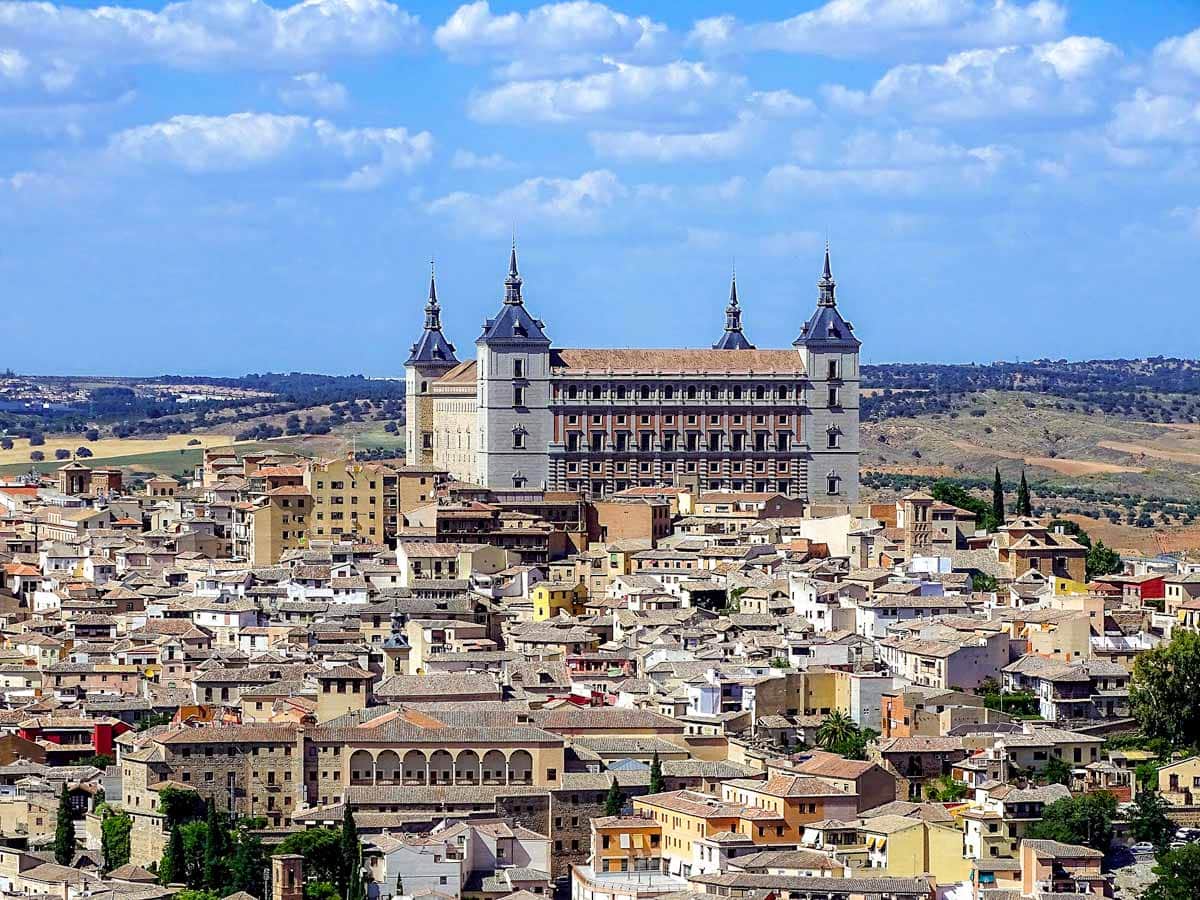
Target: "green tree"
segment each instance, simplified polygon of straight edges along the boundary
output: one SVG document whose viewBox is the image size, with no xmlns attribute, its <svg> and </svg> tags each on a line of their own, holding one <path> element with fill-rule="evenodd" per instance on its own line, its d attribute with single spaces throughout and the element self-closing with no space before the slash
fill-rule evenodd
<svg viewBox="0 0 1200 900">
<path fill-rule="evenodd" d="M 205 820 L 199 819 L 180 825 L 180 830 L 183 843 L 183 865 L 180 873 L 182 881 L 192 888 L 202 888 L 209 887 L 205 881 L 205 853 L 208 841 L 208 826 Z"/>
<path fill-rule="evenodd" d="M 1200 634 L 1176 628 L 1170 642 L 1137 655 L 1134 664 L 1130 686 L 1130 706 L 1144 736 L 1165 739 L 1174 748 L 1186 748 L 1200 743 L 1200 705 L 1195 701 L 1200 695 Z"/>
<path fill-rule="evenodd" d="M 995 469 L 992 496 L 992 516 L 997 525 L 1002 525 L 1005 521 L 1005 500 L 1002 480 L 997 466 Z"/>
<path fill-rule="evenodd" d="M 158 870 L 159 883 L 164 886 L 183 882 L 186 876 L 186 865 L 181 827 L 177 825 L 171 829 L 168 844 L 161 859 Z"/>
<path fill-rule="evenodd" d="M 347 802 L 344 806 L 344 813 L 340 841 L 340 855 L 341 861 L 339 869 L 337 885 L 344 898 L 348 896 L 350 884 L 354 869 L 358 867 L 361 856 L 361 846 L 351 807 Z"/>
<path fill-rule="evenodd" d="M 1183 847 L 1167 851 L 1159 856 L 1154 872 L 1157 878 L 1142 894 L 1142 900 L 1194 900 L 1200 896 L 1200 844 L 1190 843 Z"/>
<path fill-rule="evenodd" d="M 1026 838 L 1057 840 L 1065 843 L 1088 846 L 1105 853 L 1109 850 L 1113 835 L 1113 821 L 1116 815 L 1117 799 L 1111 792 L 1102 791 L 1077 797 L 1065 798 L 1049 804 L 1044 808 L 1042 820 L 1031 824 L 1026 831 Z"/>
<path fill-rule="evenodd" d="M 615 816 L 619 815 L 625 804 L 625 796 L 620 789 L 615 777 L 605 798 L 605 816 Z"/>
<path fill-rule="evenodd" d="M 266 857 L 261 840 L 244 825 L 239 828 L 236 842 L 229 860 L 227 884 L 220 890 L 223 897 L 241 891 L 257 896 L 261 896 L 263 889 L 262 880 Z"/>
<path fill-rule="evenodd" d="M 663 778 L 661 762 L 656 749 L 653 754 L 650 769 L 650 775 L 649 790 L 651 794 L 661 793 L 665 791 L 665 783 Z"/>
<path fill-rule="evenodd" d="M 1098 540 L 1088 551 L 1085 562 L 1086 576 L 1089 580 L 1097 576 L 1119 573 L 1123 567 L 1120 555 L 1106 546 L 1102 540 Z"/>
<path fill-rule="evenodd" d="M 227 884 L 229 875 L 227 858 L 230 850 L 230 841 L 227 823 L 217 810 L 214 802 L 210 798 L 208 806 L 203 862 L 203 885 L 211 889 L 220 890 Z"/>
<path fill-rule="evenodd" d="M 999 586 L 998 581 L 994 576 L 981 572 L 976 572 L 972 574 L 972 592 L 993 593 L 998 592 Z"/>
<path fill-rule="evenodd" d="M 188 888 L 179 891 L 173 895 L 173 900 L 220 900 L 220 895 L 209 890 L 192 889 Z"/>
<path fill-rule="evenodd" d="M 331 883 L 324 881 L 306 881 L 304 888 L 304 900 L 340 900 L 336 887 Z"/>
<path fill-rule="evenodd" d="M 357 855 L 348 873 L 348 883 L 345 895 L 346 900 L 366 900 L 367 893 L 362 864 L 362 847 L 359 843 Z"/>
<path fill-rule="evenodd" d="M 943 775 L 926 785 L 925 791 L 927 799 L 932 802 L 951 802 L 959 800 L 967 796 L 969 792 L 968 786 L 955 780 L 948 775 Z"/>
<path fill-rule="evenodd" d="M 949 480 L 941 479 L 933 484 L 929 493 L 938 501 L 946 503 L 975 514 L 978 527 L 988 531 L 993 531 L 999 523 L 995 521 L 993 507 L 985 501 L 968 492 L 965 488 Z"/>
<path fill-rule="evenodd" d="M 1057 784 L 1069 786 L 1072 778 L 1072 770 L 1069 764 L 1057 757 L 1050 757 L 1042 771 L 1042 776 L 1048 784 Z"/>
<path fill-rule="evenodd" d="M 840 752 L 839 748 L 846 746 L 859 736 L 859 726 L 849 717 L 838 710 L 834 710 L 826 716 L 818 727 L 816 734 L 816 739 L 819 746 L 824 749 L 833 752 Z"/>
<path fill-rule="evenodd" d="M 1027 517 L 1032 516 L 1032 500 L 1030 491 L 1024 470 L 1022 470 L 1017 499 L 1016 510 L 1016 514 L 1021 517 Z"/>
<path fill-rule="evenodd" d="M 186 788 L 167 787 L 159 792 L 159 807 L 164 817 L 166 829 L 170 829 L 177 825 L 181 825 L 201 817 L 205 815 L 205 805 L 196 791 Z"/>
<path fill-rule="evenodd" d="M 1150 841 L 1156 848 L 1165 849 L 1172 839 L 1176 829 L 1174 822 L 1167 817 L 1166 813 L 1170 806 L 1157 790 L 1142 790 L 1138 794 L 1128 818 L 1131 832 L 1137 841 Z"/>
<path fill-rule="evenodd" d="M 131 847 L 131 832 L 132 820 L 126 812 L 116 812 L 106 806 L 101 814 L 101 847 L 105 872 L 109 872 L 129 862 Z"/>
<path fill-rule="evenodd" d="M 61 865 L 69 865 L 75 854 L 75 827 L 71 809 L 69 793 L 65 781 L 60 792 L 54 841 L 54 852 L 55 860 Z"/>
<path fill-rule="evenodd" d="M 305 857 L 306 877 L 310 876 L 317 881 L 337 884 L 342 867 L 341 846 L 341 832 L 335 828 L 315 828 L 291 834 L 280 843 L 276 852 L 283 853 L 299 854 Z"/>
</svg>

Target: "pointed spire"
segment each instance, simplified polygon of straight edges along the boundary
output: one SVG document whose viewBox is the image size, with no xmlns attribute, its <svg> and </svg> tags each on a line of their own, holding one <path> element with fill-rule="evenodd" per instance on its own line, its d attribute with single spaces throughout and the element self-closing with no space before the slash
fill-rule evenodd
<svg viewBox="0 0 1200 900">
<path fill-rule="evenodd" d="M 736 276 L 735 270 L 731 277 L 731 281 L 728 305 L 725 311 L 726 316 L 724 333 L 719 341 L 713 345 L 713 349 L 754 349 L 753 345 L 747 340 L 742 330 L 741 311 L 737 293 Z"/>
<path fill-rule="evenodd" d="M 508 274 L 505 280 L 505 296 L 504 303 L 508 305 L 522 305 L 523 301 L 521 292 L 522 280 L 518 270 L 515 234 L 514 228 Z"/>
<path fill-rule="evenodd" d="M 430 331 L 441 331 L 440 314 L 440 307 L 437 296 L 436 287 L 435 263 L 432 258 L 430 262 L 431 268 L 428 301 L 425 307 L 425 330 Z"/>
<path fill-rule="evenodd" d="M 821 277 L 818 282 L 819 294 L 818 306 L 836 307 L 835 293 L 836 283 L 832 277 L 829 242 L 826 240 L 823 269 Z"/>
</svg>

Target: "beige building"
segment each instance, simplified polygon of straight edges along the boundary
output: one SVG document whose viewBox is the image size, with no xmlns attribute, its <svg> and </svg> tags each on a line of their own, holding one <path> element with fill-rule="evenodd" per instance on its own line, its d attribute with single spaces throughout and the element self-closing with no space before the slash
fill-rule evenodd
<svg viewBox="0 0 1200 900">
<path fill-rule="evenodd" d="M 308 529 L 309 536 L 320 539 L 353 536 L 365 542 L 383 545 L 386 535 L 385 523 L 389 505 L 386 478 L 391 473 L 387 467 L 376 463 L 359 463 L 344 459 L 316 460 L 307 467 L 304 478 L 305 486 L 312 497 L 313 509 Z"/>
<path fill-rule="evenodd" d="M 435 712 L 378 707 L 308 730 L 308 794 L 310 801 L 323 805 L 337 801 L 349 787 L 381 785 L 433 786 L 456 785 L 558 787 L 564 768 L 564 742 L 561 737 L 531 725 L 449 725 L 438 719 Z"/>
</svg>

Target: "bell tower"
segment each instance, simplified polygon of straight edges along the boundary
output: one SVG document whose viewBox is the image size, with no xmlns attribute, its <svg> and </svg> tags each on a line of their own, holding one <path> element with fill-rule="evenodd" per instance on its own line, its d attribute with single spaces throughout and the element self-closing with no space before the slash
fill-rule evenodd
<svg viewBox="0 0 1200 900">
<path fill-rule="evenodd" d="M 432 260 L 428 298 L 425 308 L 424 328 L 418 340 L 412 345 L 409 358 L 405 361 L 406 389 L 406 418 L 405 451 L 407 465 L 433 466 L 434 462 L 434 408 L 429 385 L 459 363 L 455 355 L 455 347 L 446 338 L 442 331 L 435 273 Z"/>
</svg>

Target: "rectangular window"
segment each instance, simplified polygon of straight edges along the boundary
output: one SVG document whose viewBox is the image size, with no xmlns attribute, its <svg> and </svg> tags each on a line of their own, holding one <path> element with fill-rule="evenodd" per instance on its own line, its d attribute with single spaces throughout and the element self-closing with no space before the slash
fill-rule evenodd
<svg viewBox="0 0 1200 900">
<path fill-rule="evenodd" d="M 525 387 L 514 387 L 513 394 L 513 404 L 517 407 L 523 407 L 526 405 L 525 394 Z"/>
<path fill-rule="evenodd" d="M 513 359 L 513 377 L 519 379 L 525 377 L 524 361 L 520 359 Z"/>
</svg>

